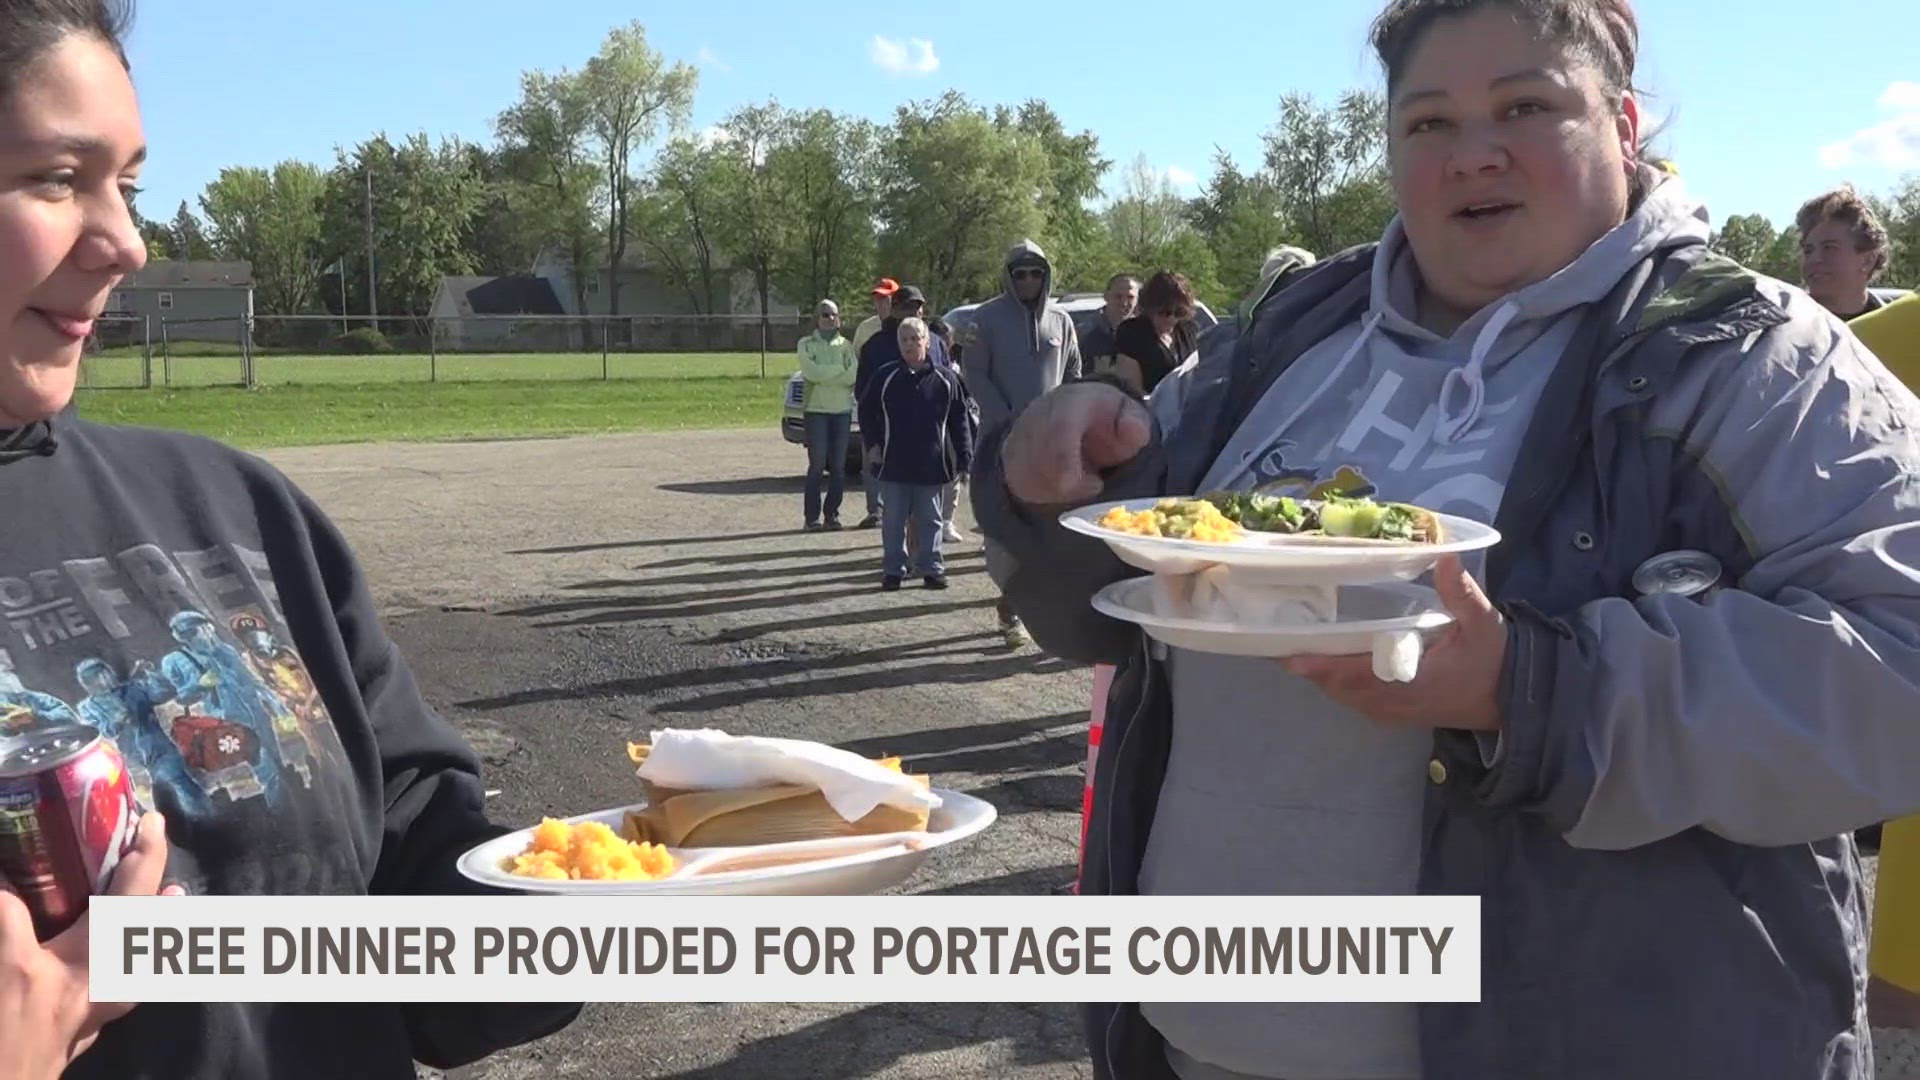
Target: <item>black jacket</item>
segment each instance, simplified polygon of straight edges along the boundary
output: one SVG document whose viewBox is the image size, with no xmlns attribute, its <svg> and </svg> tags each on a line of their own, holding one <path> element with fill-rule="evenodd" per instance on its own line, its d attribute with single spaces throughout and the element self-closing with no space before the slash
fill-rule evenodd
<svg viewBox="0 0 1920 1080">
<path fill-rule="evenodd" d="M 930 362 L 916 369 L 898 361 L 876 372 L 860 402 L 860 428 L 870 453 L 880 458 L 879 476 L 883 481 L 941 486 L 971 471 L 976 430 L 973 412 L 963 381 L 954 369 Z"/>
<path fill-rule="evenodd" d="M 424 702 L 404 661 L 380 624 L 370 592 L 342 536 L 311 501 L 268 464 L 213 442 L 181 434 L 98 426 L 67 415 L 0 436 L 0 505 L 0 580 L 31 584 L 30 616 L 0 621 L 0 651 L 38 705 L 25 723 L 87 722 L 110 735 L 127 758 L 144 802 L 168 815 L 170 850 L 166 878 L 194 895 L 435 895 L 485 892 L 457 874 L 454 860 L 472 845 L 507 831 L 487 819 L 478 758 L 459 733 Z M 216 1077 L 413 1078 L 415 1061 L 450 1069 L 567 1026 L 579 1009 L 574 1005 L 213 1004 L 141 1006 L 111 1025 L 65 1075 L 71 1080 Z"/>
</svg>

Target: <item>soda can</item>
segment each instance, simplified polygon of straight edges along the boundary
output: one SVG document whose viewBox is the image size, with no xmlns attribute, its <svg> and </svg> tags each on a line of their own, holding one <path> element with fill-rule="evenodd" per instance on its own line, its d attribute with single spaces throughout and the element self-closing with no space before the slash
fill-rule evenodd
<svg viewBox="0 0 1920 1080">
<path fill-rule="evenodd" d="M 85 911 L 92 895 L 104 891 L 120 861 L 133 847 L 140 811 L 129 772 L 114 744 L 89 726 L 72 725 L 36 729 L 0 739 L 0 873 L 25 902 L 41 942 L 72 926 Z"/>
<path fill-rule="evenodd" d="M 1703 598 L 1720 587 L 1723 569 L 1719 560 L 1709 553 L 1697 550 L 1683 549 L 1663 553 L 1647 560 L 1636 569 L 1632 580 L 1635 588 L 1643 597 L 1663 594 Z"/>
</svg>

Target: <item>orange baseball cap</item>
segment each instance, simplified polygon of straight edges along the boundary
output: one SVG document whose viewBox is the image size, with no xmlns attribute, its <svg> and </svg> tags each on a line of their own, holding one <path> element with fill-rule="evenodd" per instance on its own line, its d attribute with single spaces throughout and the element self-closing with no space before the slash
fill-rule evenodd
<svg viewBox="0 0 1920 1080">
<path fill-rule="evenodd" d="M 898 291 L 900 286 L 893 278 L 882 278 L 871 291 L 871 295 L 882 295 L 891 296 Z"/>
</svg>

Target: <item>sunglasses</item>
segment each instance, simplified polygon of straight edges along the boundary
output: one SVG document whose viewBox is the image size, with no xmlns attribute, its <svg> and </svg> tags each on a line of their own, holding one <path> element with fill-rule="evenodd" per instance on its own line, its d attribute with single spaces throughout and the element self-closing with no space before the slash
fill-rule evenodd
<svg viewBox="0 0 1920 1080">
<path fill-rule="evenodd" d="M 1044 275 L 1044 270 L 1037 268 L 1016 268 L 1011 271 L 1011 276 L 1015 281 L 1041 279 Z"/>
</svg>

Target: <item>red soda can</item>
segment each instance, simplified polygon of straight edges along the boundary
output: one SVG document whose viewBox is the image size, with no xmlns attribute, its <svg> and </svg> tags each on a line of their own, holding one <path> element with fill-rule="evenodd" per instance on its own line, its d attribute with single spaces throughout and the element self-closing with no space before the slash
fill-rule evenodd
<svg viewBox="0 0 1920 1080">
<path fill-rule="evenodd" d="M 38 939 L 44 942 L 74 924 L 88 906 L 90 896 L 104 890 L 121 859 L 133 846 L 140 814 L 130 774 L 114 744 L 89 726 L 72 725 L 31 730 L 0 739 L 0 872 L 30 910 Z"/>
</svg>

